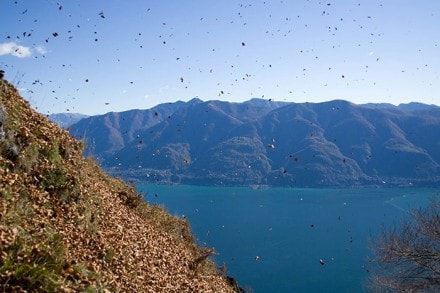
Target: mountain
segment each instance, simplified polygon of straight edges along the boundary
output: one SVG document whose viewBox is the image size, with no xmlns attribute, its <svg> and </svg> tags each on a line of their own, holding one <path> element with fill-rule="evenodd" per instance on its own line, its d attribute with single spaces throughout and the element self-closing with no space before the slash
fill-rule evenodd
<svg viewBox="0 0 440 293">
<path fill-rule="evenodd" d="M 148 132 L 152 127 L 160 124 L 165 126 L 169 122 L 174 122 L 180 120 L 185 123 L 181 118 L 190 115 L 198 115 L 191 112 L 192 108 L 199 104 L 204 104 L 201 100 L 195 98 L 187 102 L 179 102 L 161 104 L 147 110 L 134 110 L 122 112 L 113 112 L 102 115 L 88 117 L 71 126 L 70 133 L 76 138 L 84 141 L 86 146 L 85 151 L 85 156 L 93 156 L 100 162 L 105 158 L 111 156 L 117 151 L 125 147 L 128 143 L 136 141 L 141 141 L 139 134 L 141 132 Z M 270 103 L 261 99 L 254 99 L 242 104 L 227 103 L 218 101 L 213 101 L 212 106 L 225 113 L 230 112 L 234 116 L 239 117 L 244 120 L 258 117 L 274 108 L 281 106 L 283 102 L 276 102 Z M 210 117 L 205 117 L 208 112 L 204 112 L 205 119 Z M 246 108 L 248 113 L 243 113 Z"/>
<path fill-rule="evenodd" d="M 412 111 L 425 110 L 429 110 L 433 108 L 438 108 L 438 106 L 433 105 L 429 105 L 421 103 L 415 102 L 410 102 L 412 103 L 400 104 L 399 103 L 398 108 L 404 110 Z"/>
<path fill-rule="evenodd" d="M 134 110 L 122 112 L 113 112 L 102 115 L 88 117 L 71 126 L 70 133 L 79 139 L 83 140 L 86 146 L 85 153 L 86 156 L 96 156 L 99 162 L 100 158 L 112 153 L 123 148 L 127 143 L 136 139 L 136 132 L 147 129 L 167 119 L 180 108 L 184 109 L 187 103 L 181 102 L 162 104 L 148 110 Z M 195 99 L 188 103 L 187 105 L 196 104 L 202 101 Z"/>
<path fill-rule="evenodd" d="M 65 129 L 69 128 L 72 124 L 78 123 L 77 122 L 84 118 L 88 117 L 90 116 L 82 114 L 76 113 L 55 113 L 57 114 L 52 114 L 48 115 L 48 119 L 56 124 L 60 127 L 64 129 Z"/>
<path fill-rule="evenodd" d="M 391 108 L 397 108 L 402 110 L 411 111 L 424 110 L 428 110 L 434 108 L 438 108 L 438 106 L 434 105 L 429 105 L 417 102 L 412 102 L 408 103 L 402 103 L 397 106 L 394 105 L 389 103 L 370 103 L 362 104 L 361 106 L 368 108 L 376 109 Z"/>
<path fill-rule="evenodd" d="M 92 159 L 86 159 L 82 156 L 83 144 L 43 116 L 32 110 L 7 81 L 0 78 L 0 291 L 5 292 L 229 292 L 240 291 L 232 277 L 222 276 L 208 259 L 213 250 L 196 246 L 187 222 L 179 218 L 173 217 L 158 206 L 151 206 L 144 202 L 133 188 L 105 174 Z"/>
<path fill-rule="evenodd" d="M 143 120 L 130 116 L 131 112 L 113 113 L 87 118 L 72 126 L 71 133 L 78 137 L 82 137 L 86 143 L 95 142 L 86 147 L 87 154 L 96 157 L 107 171 L 125 179 L 174 184 L 310 187 L 395 186 L 440 186 L 440 107 L 414 104 L 396 106 L 384 105 L 373 108 L 372 104 L 358 105 L 340 100 L 321 103 L 280 103 L 254 99 L 243 103 L 234 103 L 215 101 L 168 104 L 166 116 L 162 114 L 162 105 L 157 106 L 155 110 L 137 111 L 137 116 L 149 118 Z M 160 114 L 152 117 L 154 111 Z M 122 121 L 127 124 L 121 128 Z"/>
</svg>

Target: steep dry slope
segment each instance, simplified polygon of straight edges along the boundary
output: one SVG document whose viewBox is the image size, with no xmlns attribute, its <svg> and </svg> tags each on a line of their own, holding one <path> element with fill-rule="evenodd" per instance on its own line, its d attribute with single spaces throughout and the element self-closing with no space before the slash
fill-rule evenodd
<svg viewBox="0 0 440 293">
<path fill-rule="evenodd" d="M 15 88 L 6 81 L 0 79 L 0 282 L 0 291 L 59 292 L 85 291 L 92 292 L 234 292 L 231 279 L 221 275 L 207 258 L 213 251 L 197 247 L 185 221 L 171 216 L 159 207 L 149 206 L 141 200 L 133 188 L 103 173 L 93 160 L 82 158 L 82 143 L 70 137 L 68 133 L 31 109 L 26 101 L 21 98 Z"/>
</svg>

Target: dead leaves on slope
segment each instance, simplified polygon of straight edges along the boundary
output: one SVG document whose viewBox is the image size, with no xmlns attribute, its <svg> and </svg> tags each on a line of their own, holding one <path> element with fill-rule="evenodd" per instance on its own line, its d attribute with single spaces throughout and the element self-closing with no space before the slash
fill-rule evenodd
<svg viewBox="0 0 440 293">
<path fill-rule="evenodd" d="M 158 207 L 152 207 L 142 202 L 133 187 L 127 187 L 123 182 L 106 176 L 92 160 L 82 158 L 82 145 L 42 116 L 30 109 L 28 104 L 21 99 L 15 89 L 0 82 L 0 101 L 8 113 L 8 129 L 19 147 L 18 157 L 12 161 L 0 156 L 0 239 L 2 247 L 2 258 L 12 256 L 8 252 L 4 256 L 4 248 L 18 241 L 27 245 L 22 257 L 15 259 L 17 266 L 26 258 L 38 263 L 39 259 L 57 260 L 57 270 L 51 278 L 62 280 L 55 289 L 62 292 L 91 290 L 131 292 L 233 292 L 224 279 L 207 260 L 208 256 L 195 246 L 187 222 L 173 217 Z"/>
</svg>

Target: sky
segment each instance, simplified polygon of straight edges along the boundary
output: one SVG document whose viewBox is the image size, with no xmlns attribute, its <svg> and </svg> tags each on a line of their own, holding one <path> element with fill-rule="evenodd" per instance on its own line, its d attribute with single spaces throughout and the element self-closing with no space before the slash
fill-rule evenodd
<svg viewBox="0 0 440 293">
<path fill-rule="evenodd" d="M 14 84 L 35 109 L 44 114 L 70 112 L 92 115 L 115 111 L 150 108 L 158 104 L 197 98 L 204 100 L 218 100 L 241 102 L 254 98 L 293 102 L 321 102 L 338 99 L 347 100 L 357 104 L 368 103 L 407 103 L 412 101 L 440 105 L 440 1 L 424 0 L 327 0 L 240 1 L 230 0 L 44 0 L 0 0 L 0 69 L 5 70 L 5 79 Z"/>
</svg>

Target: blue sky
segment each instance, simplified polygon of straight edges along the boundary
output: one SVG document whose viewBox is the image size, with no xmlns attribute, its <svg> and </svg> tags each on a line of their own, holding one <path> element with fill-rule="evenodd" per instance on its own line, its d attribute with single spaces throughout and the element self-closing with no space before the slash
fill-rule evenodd
<svg viewBox="0 0 440 293">
<path fill-rule="evenodd" d="M 1 0 L 0 5 L 0 68 L 6 71 L 6 78 L 20 89 L 21 94 L 41 113 L 75 112 L 94 114 L 138 108 L 149 108 L 158 104 L 197 97 L 203 100 L 215 99 L 239 102 L 256 97 L 281 101 L 314 102 L 342 99 L 356 103 L 385 102 L 396 104 L 414 101 L 440 105 L 440 1 L 424 0 L 417 1 L 403 0 L 352 0 L 316 1 L 312 0 L 278 1 L 140 0 L 72 0 L 68 1 L 36 0 Z"/>
</svg>

